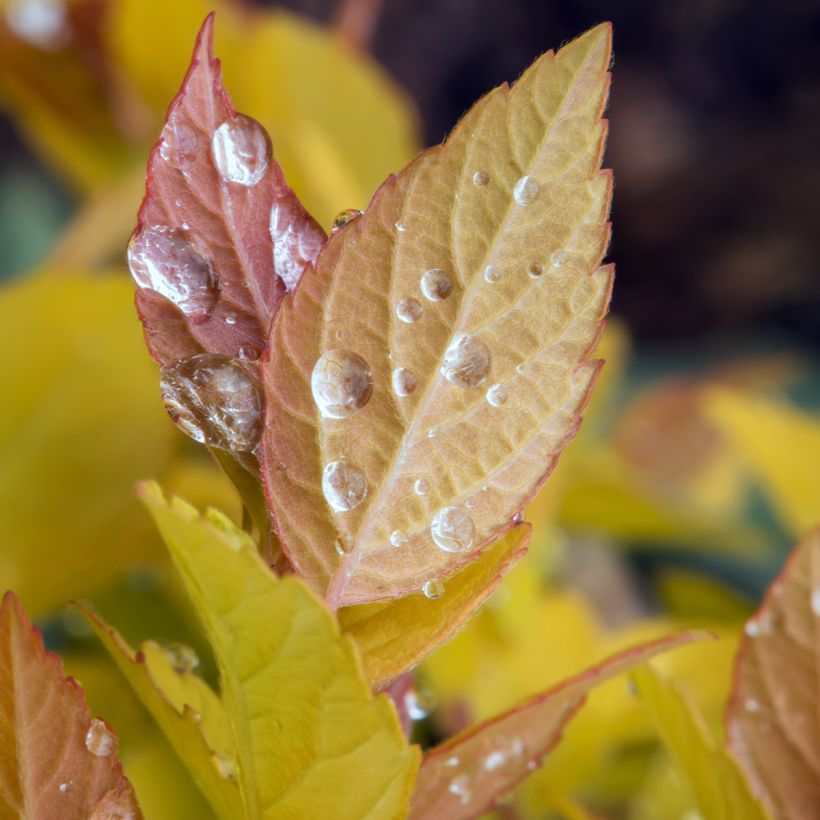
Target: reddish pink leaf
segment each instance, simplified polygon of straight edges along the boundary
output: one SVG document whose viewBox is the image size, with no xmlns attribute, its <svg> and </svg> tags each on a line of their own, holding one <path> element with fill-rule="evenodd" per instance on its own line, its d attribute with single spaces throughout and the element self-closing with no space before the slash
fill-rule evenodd
<svg viewBox="0 0 820 820">
<path fill-rule="evenodd" d="M 65 679 L 59 657 L 44 650 L 39 630 L 32 628 L 19 602 L 12 593 L 6 593 L 0 608 L 0 816 L 48 820 L 59 818 L 129 818 L 135 820 L 141 816 L 133 791 L 116 757 L 116 737 L 102 720 L 90 718 L 80 686 L 72 678 Z"/>
<path fill-rule="evenodd" d="M 272 155 L 270 139 L 259 123 L 236 112 L 222 85 L 220 63 L 213 55 L 213 14 L 207 18 L 198 36 L 190 67 L 177 97 L 171 103 L 161 137 L 150 156 L 146 194 L 129 250 L 129 264 L 138 287 L 137 304 L 152 354 L 163 365 L 197 354 L 209 353 L 248 359 L 256 359 L 264 351 L 269 324 L 287 288 L 293 287 L 307 264 L 314 259 L 326 235 L 302 207 Z"/>
<path fill-rule="evenodd" d="M 782 574 L 774 581 L 760 610 L 747 624 L 736 662 L 734 693 L 727 712 L 727 726 L 730 746 L 759 794 L 768 799 L 777 816 L 798 820 L 815 820 L 820 806 L 820 713 L 818 709 L 818 692 L 820 688 L 820 532 L 820 528 L 807 536 L 795 550 Z"/>
<path fill-rule="evenodd" d="M 476 817 L 489 809 L 498 799 L 511 790 L 539 765 L 541 759 L 560 741 L 564 728 L 584 703 L 587 693 L 597 685 L 642 663 L 661 652 L 707 637 L 707 632 L 689 631 L 637 646 L 609 658 L 599 664 L 516 707 L 472 728 L 428 752 L 424 757 L 412 801 L 411 820 L 432 820 L 445 817 L 449 820 L 463 820 Z"/>
</svg>

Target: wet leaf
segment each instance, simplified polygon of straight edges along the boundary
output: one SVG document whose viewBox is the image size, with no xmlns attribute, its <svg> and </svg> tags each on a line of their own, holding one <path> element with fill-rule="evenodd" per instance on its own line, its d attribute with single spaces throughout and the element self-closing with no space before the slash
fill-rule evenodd
<svg viewBox="0 0 820 820">
<path fill-rule="evenodd" d="M 487 810 L 499 799 L 526 778 L 559 741 L 566 725 L 584 703 L 587 693 L 600 683 L 635 667 L 659 653 L 705 637 L 705 633 L 692 631 L 677 634 L 624 651 L 516 707 L 470 729 L 425 754 L 413 796 L 411 818 L 418 820 L 446 817 L 450 820 L 473 818 Z"/>
<path fill-rule="evenodd" d="M 734 693 L 726 716 L 731 749 L 755 786 L 769 800 L 777 817 L 805 820 L 816 817 L 820 798 L 820 721 L 817 708 L 817 694 L 820 678 L 820 530 L 813 530 L 796 548 L 781 576 L 771 585 L 762 608 L 747 624 L 736 662 Z"/>
<path fill-rule="evenodd" d="M 413 667 L 438 646 L 450 638 L 483 603 L 495 589 L 511 566 L 524 556 L 531 531 L 527 524 L 513 529 L 496 544 L 483 552 L 479 559 L 448 581 L 440 596 L 432 600 L 422 593 L 383 603 L 376 603 L 340 609 L 338 615 L 341 628 L 357 642 L 366 673 L 375 690 Z"/>
<path fill-rule="evenodd" d="M 39 820 L 61 817 L 86 817 L 97 820 L 113 817 L 141 817 L 131 786 L 124 776 L 116 755 L 117 738 L 105 723 L 89 714 L 80 686 L 71 678 L 64 678 L 62 664 L 56 655 L 45 651 L 39 631 L 32 628 L 19 602 L 12 593 L 6 593 L 0 608 L 0 779 L 0 814 L 4 817 L 24 817 Z"/>
<path fill-rule="evenodd" d="M 210 639 L 219 666 L 224 702 L 236 741 L 237 773 L 246 816 L 362 818 L 396 818 L 405 811 L 417 764 L 417 750 L 408 746 L 388 696 L 373 696 L 360 670 L 353 642 L 341 634 L 331 615 L 301 581 L 293 577 L 276 578 L 259 557 L 249 536 L 213 510 L 201 517 L 183 501 L 165 502 L 156 486 L 146 485 L 140 493 L 161 530 Z"/>
<path fill-rule="evenodd" d="M 711 820 L 765 820 L 770 816 L 760 802 L 755 798 L 736 761 L 714 741 L 700 715 L 675 686 L 649 667 L 631 673 L 640 698 L 649 711 L 661 737 L 677 763 L 678 770 L 689 780 L 696 798 L 700 815 Z"/>
<path fill-rule="evenodd" d="M 608 88 L 609 28 L 602 25 L 555 54 L 540 57 L 512 89 L 497 88 L 474 107 L 443 146 L 429 151 L 379 190 L 366 213 L 336 233 L 276 317 L 264 374 L 268 410 L 263 441 L 266 484 L 286 553 L 303 577 L 336 607 L 418 592 L 425 582 L 453 574 L 505 531 L 550 472 L 562 448 L 574 433 L 599 365 L 587 358 L 601 331 L 613 270 L 599 266 L 607 243 L 611 175 L 598 171 L 606 126 L 600 118 Z M 424 494 L 413 491 L 419 479 L 427 484 Z"/>
<path fill-rule="evenodd" d="M 164 365 L 202 352 L 255 360 L 266 345 L 268 326 L 286 289 L 293 287 L 324 241 L 324 232 L 316 225 L 287 186 L 281 168 L 273 157 L 269 135 L 258 122 L 236 112 L 222 85 L 219 61 L 213 57 L 213 15 L 208 17 L 197 40 L 191 65 L 176 99 L 171 103 L 160 140 L 150 156 L 146 195 L 140 211 L 137 229 L 129 247 L 129 266 L 139 287 L 137 304 L 151 352 Z"/>
</svg>

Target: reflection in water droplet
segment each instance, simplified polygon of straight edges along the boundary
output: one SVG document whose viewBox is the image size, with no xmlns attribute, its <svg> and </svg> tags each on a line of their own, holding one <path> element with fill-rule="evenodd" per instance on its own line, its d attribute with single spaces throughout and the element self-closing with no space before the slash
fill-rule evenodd
<svg viewBox="0 0 820 820">
<path fill-rule="evenodd" d="M 555 267 L 559 267 L 564 264 L 565 264 L 568 258 L 567 253 L 563 251 L 557 251 L 550 255 L 551 264 Z"/>
<path fill-rule="evenodd" d="M 412 720 L 417 721 L 422 720 L 429 716 L 436 707 L 436 701 L 435 697 L 430 690 L 424 689 L 416 690 L 411 688 L 404 697 L 404 704 L 408 715 Z"/>
<path fill-rule="evenodd" d="M 313 397 L 322 415 L 326 417 L 339 419 L 349 417 L 363 408 L 369 402 L 373 389 L 372 374 L 366 361 L 359 355 L 351 351 L 340 349 L 331 349 L 319 358 L 312 372 L 311 383 Z"/>
<path fill-rule="evenodd" d="M 534 262 L 530 264 L 528 269 L 528 273 L 530 277 L 536 279 L 540 277 L 543 273 L 543 265 L 539 262 Z"/>
<path fill-rule="evenodd" d="M 440 598 L 444 593 L 444 587 L 442 582 L 437 580 L 430 580 L 423 585 L 422 590 L 426 598 L 433 600 Z"/>
<path fill-rule="evenodd" d="M 86 734 L 85 741 L 86 748 L 93 754 L 99 757 L 110 756 L 115 754 L 117 746 L 117 738 L 108 728 L 104 721 L 96 718 L 92 719 Z"/>
<path fill-rule="evenodd" d="M 408 541 L 406 534 L 399 530 L 395 530 L 389 535 L 389 540 L 392 547 L 398 548 L 404 545 Z"/>
<path fill-rule="evenodd" d="M 359 468 L 343 460 L 329 462 L 323 471 L 322 482 L 323 493 L 330 506 L 337 512 L 344 512 L 352 510 L 361 504 L 367 493 L 367 480 Z"/>
<path fill-rule="evenodd" d="M 495 383 L 487 390 L 486 397 L 488 403 L 495 407 L 499 407 L 505 404 L 508 398 L 508 394 L 506 389 L 501 383 Z"/>
<path fill-rule="evenodd" d="M 432 537 L 436 545 L 442 550 L 449 553 L 467 552 L 473 544 L 475 536 L 475 525 L 469 513 L 459 507 L 443 507 L 435 514 L 430 527 Z"/>
<path fill-rule="evenodd" d="M 467 805 L 471 799 L 471 793 L 469 787 L 469 777 L 465 773 L 454 778 L 450 783 L 448 787 L 448 791 L 459 798 L 460 805 Z"/>
<path fill-rule="evenodd" d="M 479 187 L 485 186 L 489 181 L 489 176 L 486 172 L 482 170 L 477 170 L 473 175 L 472 180 L 475 185 Z"/>
<path fill-rule="evenodd" d="M 262 425 L 263 403 L 256 375 L 252 367 L 230 357 L 206 353 L 183 359 L 162 369 L 160 386 L 166 411 L 181 430 L 200 443 L 234 452 L 251 452 L 258 443 Z"/>
<path fill-rule="evenodd" d="M 477 337 L 467 334 L 459 334 L 453 341 L 444 355 L 441 367 L 441 373 L 448 381 L 456 386 L 464 388 L 479 386 L 489 374 L 491 362 L 491 355 L 488 347 Z"/>
<path fill-rule="evenodd" d="M 268 167 L 271 148 L 267 135 L 262 126 L 254 120 L 240 113 L 224 122 L 217 128 L 212 137 L 212 154 L 217 171 L 225 181 L 250 186 L 257 184 L 264 176 Z"/>
<path fill-rule="evenodd" d="M 191 674 L 199 667 L 199 659 L 194 649 L 189 646 L 182 643 L 174 642 L 163 646 L 163 652 L 170 662 L 175 671 L 179 674 Z"/>
<path fill-rule="evenodd" d="M 406 368 L 396 368 L 392 374 L 392 387 L 397 396 L 405 397 L 411 395 L 415 390 L 417 386 L 417 380 L 413 372 Z"/>
<path fill-rule="evenodd" d="M 416 299 L 411 297 L 400 299 L 395 310 L 398 317 L 402 322 L 410 324 L 417 322 L 422 317 L 424 309 L 422 304 Z"/>
<path fill-rule="evenodd" d="M 429 490 L 429 486 L 428 482 L 424 479 L 420 478 L 415 481 L 413 487 L 414 493 L 419 496 L 425 496 Z"/>
<path fill-rule="evenodd" d="M 162 129 L 160 149 L 160 156 L 168 163 L 183 170 L 195 160 L 200 150 L 200 140 L 196 131 L 188 124 L 180 120 L 178 114 L 174 114 Z M 177 200 L 177 207 L 181 206 L 182 202 Z"/>
<path fill-rule="evenodd" d="M 180 229 L 161 226 L 152 226 L 144 229 L 130 241 L 127 254 L 130 271 L 135 282 L 141 288 L 155 291 L 169 300 L 194 321 L 204 321 L 213 310 L 218 300 L 220 291 L 219 282 L 209 263 L 194 247 L 188 234 Z"/>
<path fill-rule="evenodd" d="M 537 181 L 528 176 L 524 176 L 519 179 L 515 185 L 513 193 L 515 201 L 520 205 L 527 205 L 531 204 L 537 199 L 540 192 L 540 186 Z"/>
<path fill-rule="evenodd" d="M 333 221 L 331 229 L 334 233 L 354 219 L 362 215 L 362 211 L 357 209 L 345 209 L 336 215 Z"/>
<path fill-rule="evenodd" d="M 439 268 L 433 268 L 424 272 L 421 278 L 420 285 L 423 295 L 428 299 L 432 301 L 440 301 L 446 299 L 452 291 L 453 287 L 452 280 Z"/>
<path fill-rule="evenodd" d="M 496 267 L 489 263 L 485 268 L 483 274 L 484 280 L 488 283 L 493 284 L 499 281 L 501 277 L 501 272 Z"/>
</svg>

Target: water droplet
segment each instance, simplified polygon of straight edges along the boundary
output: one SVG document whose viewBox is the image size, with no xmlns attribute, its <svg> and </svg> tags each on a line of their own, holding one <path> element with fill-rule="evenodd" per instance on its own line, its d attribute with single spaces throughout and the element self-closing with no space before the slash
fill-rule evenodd
<svg viewBox="0 0 820 820">
<path fill-rule="evenodd" d="M 417 380 L 413 372 L 406 368 L 396 368 L 392 374 L 392 387 L 397 396 L 405 397 L 411 395 L 415 390 L 417 386 Z"/>
<path fill-rule="evenodd" d="M 481 170 L 477 170 L 473 175 L 472 180 L 475 185 L 479 187 L 482 187 L 488 184 L 489 180 L 489 176 L 486 171 Z"/>
<path fill-rule="evenodd" d="M 514 757 L 520 757 L 523 753 L 524 747 L 523 743 L 519 737 L 515 737 L 512 742 L 511 751 Z"/>
<path fill-rule="evenodd" d="M 438 580 L 429 580 L 423 586 L 422 591 L 426 598 L 433 600 L 440 598 L 444 593 L 444 587 L 442 582 Z"/>
<path fill-rule="evenodd" d="M 336 215 L 333 221 L 331 229 L 334 233 L 354 219 L 362 215 L 362 211 L 357 209 L 345 209 Z"/>
<path fill-rule="evenodd" d="M 538 279 L 543 273 L 543 265 L 539 262 L 534 262 L 529 265 L 528 272 L 530 278 Z"/>
<path fill-rule="evenodd" d="M 820 587 L 816 587 L 812 590 L 811 597 L 811 607 L 813 612 L 816 616 L 820 617 Z"/>
<path fill-rule="evenodd" d="M 532 759 L 527 762 L 527 767 L 528 771 L 532 771 L 536 770 L 539 766 L 539 761 L 536 759 Z"/>
<path fill-rule="evenodd" d="M 761 707 L 760 702 L 753 698 L 747 698 L 744 702 L 744 707 L 748 712 L 753 713 L 759 712 Z"/>
<path fill-rule="evenodd" d="M 432 537 L 436 545 L 445 552 L 452 553 L 466 552 L 473 544 L 475 536 L 475 525 L 469 514 L 461 508 L 451 506 L 442 508 L 435 514 L 430 527 Z"/>
<path fill-rule="evenodd" d="M 505 404 L 508 398 L 508 394 L 506 388 L 501 383 L 495 383 L 487 390 L 486 397 L 489 404 L 495 407 L 499 407 Z"/>
<path fill-rule="evenodd" d="M 238 353 L 241 360 L 250 361 L 258 359 L 260 355 L 260 351 L 256 348 L 250 345 L 244 345 L 239 347 Z"/>
<path fill-rule="evenodd" d="M 560 250 L 551 254 L 550 258 L 551 264 L 555 267 L 559 267 L 566 263 L 568 257 L 566 252 Z"/>
<path fill-rule="evenodd" d="M 450 783 L 448 787 L 448 791 L 459 798 L 460 805 L 467 805 L 471 799 L 471 793 L 469 789 L 469 778 L 465 773 L 454 778 Z"/>
<path fill-rule="evenodd" d="M 329 462 L 324 469 L 322 479 L 322 485 L 323 493 L 330 506 L 337 512 L 347 512 L 359 506 L 367 494 L 367 481 L 362 471 L 357 467 L 343 460 Z"/>
<path fill-rule="evenodd" d="M 446 299 L 452 291 L 453 287 L 452 281 L 442 269 L 438 268 L 433 268 L 424 272 L 420 281 L 420 287 L 423 294 L 426 298 L 432 301 L 440 301 Z"/>
<path fill-rule="evenodd" d="M 58 788 L 61 793 L 66 794 L 70 789 L 72 784 L 71 780 L 60 784 Z"/>
<path fill-rule="evenodd" d="M 433 427 L 428 430 L 426 434 L 427 438 L 431 439 L 438 435 L 438 428 L 434 427 Z"/>
<path fill-rule="evenodd" d="M 481 491 L 485 493 L 489 491 L 490 487 L 490 485 L 486 484 L 484 484 L 481 489 Z"/>
<path fill-rule="evenodd" d="M 369 402 L 373 389 L 372 374 L 366 361 L 359 355 L 351 351 L 340 349 L 333 349 L 326 352 L 317 362 L 312 372 L 311 383 L 313 397 L 322 415 L 329 418 L 347 418 L 362 409 Z"/>
<path fill-rule="evenodd" d="M 520 205 L 530 205 L 537 199 L 540 192 L 540 186 L 537 181 L 528 176 L 524 176 L 519 179 L 514 188 L 513 195 L 516 202 Z"/>
<path fill-rule="evenodd" d="M 523 513 L 519 511 L 514 514 L 511 520 L 513 526 L 518 526 L 523 523 Z"/>
<path fill-rule="evenodd" d="M 408 541 L 407 537 L 405 533 L 399 530 L 395 530 L 389 535 L 389 540 L 392 547 L 398 548 L 404 545 Z"/>
<path fill-rule="evenodd" d="M 219 298 L 220 288 L 219 282 L 209 263 L 195 248 L 186 232 L 176 228 L 161 226 L 152 226 L 144 229 L 130 241 L 127 254 L 130 271 L 135 282 L 141 288 L 155 291 L 169 300 L 194 321 L 204 321 L 213 310 Z"/>
<path fill-rule="evenodd" d="M 484 268 L 483 277 L 486 282 L 492 284 L 497 283 L 501 277 L 501 273 L 493 264 L 489 264 Z"/>
<path fill-rule="evenodd" d="M 347 548 L 343 540 L 337 537 L 335 540 L 334 545 L 336 551 L 338 555 L 343 556 L 347 554 Z"/>
<path fill-rule="evenodd" d="M 408 715 L 412 720 L 417 721 L 422 720 L 429 716 L 436 707 L 436 701 L 435 697 L 430 690 L 424 689 L 416 690 L 411 688 L 404 697 L 404 704 Z"/>
<path fill-rule="evenodd" d="M 191 674 L 199 667 L 199 659 L 194 649 L 182 643 L 174 642 L 163 646 L 163 652 L 170 662 L 175 671 L 179 674 Z"/>
<path fill-rule="evenodd" d="M 395 221 L 395 227 L 397 231 L 401 232 L 405 232 L 407 230 L 406 226 L 403 222 L 399 221 Z"/>
<path fill-rule="evenodd" d="M 515 367 L 516 373 L 520 375 L 524 373 L 526 368 L 525 367 L 524 363 L 520 363 Z"/>
<path fill-rule="evenodd" d="M 86 748 L 94 755 L 99 757 L 110 756 L 115 754 L 117 746 L 117 738 L 109 729 L 103 720 L 96 718 L 92 719 L 86 734 L 85 739 Z"/>
<path fill-rule="evenodd" d="M 423 314 L 424 309 L 422 304 L 417 299 L 410 297 L 406 297 L 399 301 L 396 308 L 396 313 L 398 317 L 402 322 L 410 324 L 414 323 L 420 320 Z"/>
<path fill-rule="evenodd" d="M 53 50 L 61 46 L 70 35 L 70 30 L 68 26 L 67 9 L 65 3 L 53 0 L 19 0 L 8 4 L 5 9 L 6 22 L 11 30 L 21 39 L 40 49 Z"/>
<path fill-rule="evenodd" d="M 222 355 L 206 353 L 183 359 L 162 369 L 160 386 L 166 411 L 180 429 L 200 443 L 235 452 L 251 452 L 257 445 L 261 431 L 263 408 L 262 399 L 256 376 L 250 367 L 235 359 Z"/>
<path fill-rule="evenodd" d="M 196 131 L 187 123 L 180 121 L 179 116 L 175 113 L 162 129 L 160 147 L 160 155 L 166 162 L 183 170 L 195 160 L 200 150 L 200 140 Z M 182 202 L 178 200 L 176 204 L 180 206 Z"/>
<path fill-rule="evenodd" d="M 226 182 L 237 183 L 246 186 L 252 186 L 261 181 L 267 171 L 271 150 L 268 137 L 262 126 L 254 120 L 240 113 L 224 122 L 217 128 L 212 137 L 212 154 L 217 171 Z"/>
<path fill-rule="evenodd" d="M 429 490 L 429 483 L 424 479 L 420 478 L 415 481 L 413 487 L 414 493 L 419 496 L 423 496 L 427 494 Z"/>
<path fill-rule="evenodd" d="M 237 768 L 235 762 L 224 757 L 218 753 L 213 753 L 211 756 L 211 760 L 218 773 L 222 778 L 230 780 L 235 780 L 237 776 Z"/>
<path fill-rule="evenodd" d="M 225 315 L 225 323 L 229 325 L 235 325 L 237 322 L 237 317 L 235 313 L 231 312 Z"/>
<path fill-rule="evenodd" d="M 467 334 L 458 334 L 445 353 L 441 367 L 441 373 L 448 381 L 456 386 L 464 388 L 477 386 L 484 382 L 490 371 L 491 357 L 489 348 L 477 337 Z"/>
<path fill-rule="evenodd" d="M 506 757 L 504 753 L 500 751 L 493 751 L 484 758 L 483 764 L 483 768 L 488 771 L 494 771 L 503 765 L 506 761 Z"/>
</svg>

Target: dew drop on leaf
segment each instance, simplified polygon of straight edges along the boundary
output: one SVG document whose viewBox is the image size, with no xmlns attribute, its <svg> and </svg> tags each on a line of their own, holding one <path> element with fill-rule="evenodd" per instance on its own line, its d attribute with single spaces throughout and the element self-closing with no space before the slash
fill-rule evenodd
<svg viewBox="0 0 820 820">
<path fill-rule="evenodd" d="M 179 428 L 200 443 L 237 453 L 250 452 L 256 447 L 261 430 L 263 403 L 257 380 L 250 366 L 230 357 L 206 353 L 180 360 L 162 370 L 160 386 L 166 410 Z"/>
<path fill-rule="evenodd" d="M 425 583 L 422 588 L 422 591 L 426 598 L 433 600 L 440 598 L 444 593 L 444 587 L 441 581 L 437 580 L 430 580 Z"/>
<path fill-rule="evenodd" d="M 396 221 L 395 223 L 395 227 L 398 232 L 405 232 L 407 229 L 405 224 L 400 221 Z"/>
<path fill-rule="evenodd" d="M 479 187 L 482 187 L 488 184 L 489 181 L 489 177 L 488 173 L 482 170 L 477 170 L 473 175 L 472 180 L 475 185 Z"/>
<path fill-rule="evenodd" d="M 754 713 L 759 712 L 761 707 L 759 701 L 753 698 L 747 698 L 744 703 L 744 707 L 747 712 Z"/>
<path fill-rule="evenodd" d="M 487 390 L 486 397 L 489 404 L 495 407 L 499 407 L 505 404 L 508 398 L 508 394 L 506 388 L 501 383 L 495 383 Z"/>
<path fill-rule="evenodd" d="M 423 720 L 433 712 L 436 706 L 436 701 L 435 697 L 430 690 L 424 689 L 417 690 L 412 688 L 406 693 L 404 700 L 404 704 L 408 715 L 412 720 L 417 721 Z"/>
<path fill-rule="evenodd" d="M 483 271 L 483 278 L 488 283 L 493 284 L 499 281 L 501 277 L 501 273 L 493 264 L 488 264 Z"/>
<path fill-rule="evenodd" d="M 559 267 L 565 264 L 568 258 L 567 252 L 560 250 L 553 253 L 550 258 L 551 262 L 554 267 Z"/>
<path fill-rule="evenodd" d="M 466 805 L 470 802 L 471 794 L 469 787 L 469 777 L 463 774 L 455 777 L 450 783 L 448 787 L 448 791 L 459 798 L 460 805 Z"/>
<path fill-rule="evenodd" d="M 543 265 L 539 262 L 534 262 L 530 264 L 528 269 L 528 273 L 531 278 L 536 279 L 542 275 L 544 270 Z"/>
<path fill-rule="evenodd" d="M 372 394 L 373 384 L 371 371 L 366 361 L 359 355 L 349 350 L 331 349 L 319 358 L 312 372 L 311 387 L 314 400 L 323 417 L 339 419 L 346 418 L 362 409 L 368 402 Z"/>
<path fill-rule="evenodd" d="M 407 536 L 401 530 L 395 530 L 390 534 L 389 539 L 391 546 L 395 548 L 399 548 L 407 542 Z"/>
<path fill-rule="evenodd" d="M 58 788 L 61 793 L 65 794 L 70 790 L 71 786 L 71 781 L 67 781 L 60 784 Z"/>
<path fill-rule="evenodd" d="M 322 487 L 323 493 L 329 505 L 337 512 L 346 512 L 352 510 L 361 504 L 367 493 L 367 480 L 359 468 L 343 460 L 335 460 L 326 465 L 322 477 Z"/>
<path fill-rule="evenodd" d="M 357 209 L 345 209 L 336 215 L 333 221 L 331 231 L 335 232 L 362 214 L 362 211 Z"/>
<path fill-rule="evenodd" d="M 85 744 L 87 749 L 93 754 L 99 757 L 110 756 L 115 754 L 117 746 L 117 739 L 108 728 L 104 721 L 94 718 L 91 721 L 85 737 Z"/>
<path fill-rule="evenodd" d="M 163 652 L 173 667 L 174 671 L 181 675 L 193 673 L 199 667 L 199 657 L 193 648 L 185 644 L 173 642 L 163 646 Z"/>
<path fill-rule="evenodd" d="M 413 487 L 414 493 L 419 496 L 423 496 L 427 494 L 429 490 L 429 486 L 428 482 L 424 479 L 420 478 L 415 481 Z"/>
<path fill-rule="evenodd" d="M 213 753 L 211 756 L 212 763 L 221 777 L 228 780 L 235 780 L 237 775 L 236 765 L 233 761 L 228 759 L 217 753 Z"/>
<path fill-rule="evenodd" d="M 392 386 L 395 394 L 401 397 L 405 397 L 411 395 L 415 390 L 417 386 L 417 380 L 413 372 L 406 368 L 396 368 L 392 374 Z"/>
<path fill-rule="evenodd" d="M 435 301 L 440 301 L 445 299 L 451 294 L 453 287 L 452 281 L 442 269 L 438 268 L 432 268 L 424 272 L 421 278 L 420 287 L 423 294 L 428 300 Z"/>
<path fill-rule="evenodd" d="M 519 179 L 515 185 L 513 193 L 515 201 L 520 205 L 529 205 L 536 201 L 540 192 L 540 186 L 537 181 L 528 176 L 524 176 Z"/>
<path fill-rule="evenodd" d="M 458 507 L 451 506 L 442 508 L 435 514 L 431 523 L 430 529 L 433 540 L 438 547 L 445 552 L 452 553 L 466 552 L 473 544 L 475 536 L 475 525 L 469 513 Z"/>
<path fill-rule="evenodd" d="M 213 310 L 218 300 L 220 291 L 219 281 L 207 260 L 195 249 L 188 234 L 181 229 L 162 226 L 151 226 L 144 229 L 131 240 L 128 249 L 128 262 L 133 279 L 140 288 L 153 290 L 171 301 L 193 321 L 204 321 Z"/>
<path fill-rule="evenodd" d="M 400 300 L 397 305 L 396 309 L 396 313 L 398 317 L 402 322 L 410 324 L 414 323 L 420 320 L 423 314 L 423 306 L 416 298 L 408 297 Z"/>
<path fill-rule="evenodd" d="M 235 325 L 237 321 L 237 317 L 235 313 L 231 312 L 225 315 L 225 323 L 229 325 Z"/>
<path fill-rule="evenodd" d="M 479 386 L 485 380 L 489 373 L 491 364 L 491 356 L 489 348 L 477 337 L 467 334 L 458 334 L 444 354 L 440 372 L 451 384 L 464 388 Z"/>
<path fill-rule="evenodd" d="M 217 128 L 212 137 L 212 153 L 216 169 L 224 181 L 249 186 L 257 184 L 264 176 L 269 166 L 270 147 L 267 134 L 259 123 L 244 115 L 238 114 L 224 122 Z"/>
<path fill-rule="evenodd" d="M 196 158 L 200 150 L 200 139 L 197 133 L 190 125 L 179 121 L 178 116 L 172 115 L 162 130 L 160 146 L 160 156 L 168 163 L 184 171 Z M 181 205 L 179 199 L 176 204 Z"/>
</svg>

